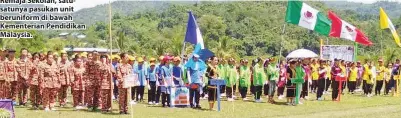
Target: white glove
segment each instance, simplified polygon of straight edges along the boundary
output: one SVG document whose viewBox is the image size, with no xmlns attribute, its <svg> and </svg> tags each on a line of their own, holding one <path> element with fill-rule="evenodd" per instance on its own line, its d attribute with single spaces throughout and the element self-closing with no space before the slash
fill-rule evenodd
<svg viewBox="0 0 401 118">
<path fill-rule="evenodd" d="M 115 84 L 116 84 L 117 87 L 119 84 L 119 82 L 117 80 Z"/>
<path fill-rule="evenodd" d="M 205 87 L 205 83 L 202 83 L 202 87 Z"/>
<path fill-rule="evenodd" d="M 151 89 L 150 85 L 147 85 L 148 90 L 152 90 Z"/>
</svg>

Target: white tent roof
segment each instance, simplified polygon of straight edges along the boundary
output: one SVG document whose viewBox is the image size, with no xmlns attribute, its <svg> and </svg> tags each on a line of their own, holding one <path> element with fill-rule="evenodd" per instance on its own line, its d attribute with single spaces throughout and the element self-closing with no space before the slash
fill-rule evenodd
<svg viewBox="0 0 401 118">
<path fill-rule="evenodd" d="M 311 58 L 318 57 L 318 55 L 312 51 L 305 49 L 297 49 L 299 50 L 295 50 L 288 54 L 286 58 Z"/>
<path fill-rule="evenodd" d="M 73 48 L 73 50 L 70 48 L 64 48 L 65 51 L 69 52 L 73 51 L 74 52 L 90 52 L 94 51 L 101 52 L 109 52 L 110 50 L 111 49 L 103 48 Z M 121 50 L 117 49 L 113 49 L 112 52 L 118 52 Z"/>
</svg>

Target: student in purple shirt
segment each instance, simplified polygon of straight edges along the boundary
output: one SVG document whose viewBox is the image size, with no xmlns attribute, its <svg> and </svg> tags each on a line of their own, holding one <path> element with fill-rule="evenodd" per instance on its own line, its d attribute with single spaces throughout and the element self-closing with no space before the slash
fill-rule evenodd
<svg viewBox="0 0 401 118">
<path fill-rule="evenodd" d="M 173 60 L 174 65 L 172 69 L 173 73 L 172 72 L 173 76 L 173 81 L 175 86 L 179 86 L 184 84 L 183 83 L 182 77 L 183 71 L 180 65 L 180 61 L 181 61 L 180 57 L 175 57 Z"/>
</svg>

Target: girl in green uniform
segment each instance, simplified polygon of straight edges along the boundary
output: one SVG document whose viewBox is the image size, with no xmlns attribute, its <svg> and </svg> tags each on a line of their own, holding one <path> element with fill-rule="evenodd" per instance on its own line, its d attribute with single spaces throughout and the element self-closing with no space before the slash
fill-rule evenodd
<svg viewBox="0 0 401 118">
<path fill-rule="evenodd" d="M 253 80 L 253 84 L 255 89 L 255 101 L 256 103 L 260 103 L 261 102 L 260 97 L 262 93 L 262 88 L 265 81 L 265 75 L 264 70 L 262 66 L 263 60 L 262 62 L 261 58 L 257 58 L 255 61 L 256 63 L 254 67 L 254 71 L 253 76 L 254 76 Z"/>
<path fill-rule="evenodd" d="M 250 74 L 251 74 L 249 69 L 247 65 L 248 63 L 248 61 L 246 60 L 241 60 L 240 63 L 241 63 L 240 70 L 239 86 L 239 90 L 241 95 L 241 97 L 244 101 L 249 100 L 246 97 L 249 85 L 250 85 Z"/>
</svg>

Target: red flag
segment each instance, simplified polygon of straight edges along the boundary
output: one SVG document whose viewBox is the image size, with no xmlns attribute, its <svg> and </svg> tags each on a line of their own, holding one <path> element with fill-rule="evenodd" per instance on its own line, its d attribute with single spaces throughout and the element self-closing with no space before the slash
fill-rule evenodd
<svg viewBox="0 0 401 118">
<path fill-rule="evenodd" d="M 367 45 L 368 46 L 374 44 L 370 41 L 369 41 L 368 37 L 366 37 L 364 33 L 363 33 L 358 29 L 354 26 L 345 21 L 340 18 L 335 14 L 331 11 L 329 11 L 328 16 L 329 18 L 332 22 L 332 24 L 329 36 L 332 37 L 347 39 L 358 43 L 363 45 Z"/>
</svg>

